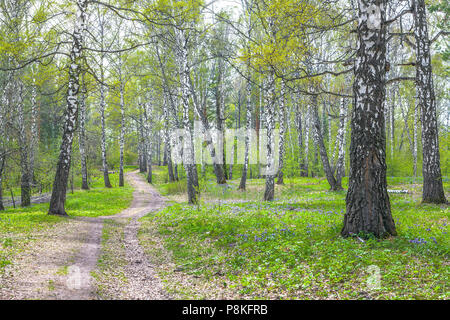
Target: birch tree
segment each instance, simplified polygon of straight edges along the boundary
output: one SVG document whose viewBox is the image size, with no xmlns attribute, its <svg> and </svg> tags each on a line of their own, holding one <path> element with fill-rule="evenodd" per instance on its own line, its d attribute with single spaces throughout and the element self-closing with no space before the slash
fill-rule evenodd
<svg viewBox="0 0 450 320">
<path fill-rule="evenodd" d="M 415 26 L 414 31 L 414 35 L 416 42 L 416 84 L 417 96 L 416 100 L 421 113 L 422 135 L 423 169 L 422 167 L 423 181 L 423 188 L 422 201 L 425 203 L 447 203 L 444 193 L 440 163 L 440 156 L 437 119 L 436 110 L 436 100 L 433 81 L 429 38 L 426 15 L 426 8 L 424 0 L 413 0 L 413 13 Z"/>
<path fill-rule="evenodd" d="M 281 185 L 284 184 L 283 175 L 284 160 L 285 152 L 285 133 L 286 121 L 285 98 L 285 83 L 281 80 L 279 103 L 278 115 L 279 127 L 280 128 L 279 133 L 280 137 L 279 146 L 279 163 L 278 165 L 277 184 Z"/>
<path fill-rule="evenodd" d="M 362 235 L 372 234 L 378 237 L 397 234 L 392 216 L 387 188 L 386 174 L 385 129 L 384 119 L 386 58 L 386 32 L 385 15 L 386 1 L 372 0 L 358 0 L 357 50 L 354 71 L 355 79 L 353 84 L 354 106 L 351 124 L 350 167 L 349 186 L 346 201 L 346 212 L 344 218 L 344 224 L 341 234 L 345 237 L 356 235 Z"/>
<path fill-rule="evenodd" d="M 86 96 L 87 92 L 84 73 L 83 72 L 81 83 L 81 92 L 79 96 L 79 147 L 81 167 L 82 184 L 81 188 L 84 190 L 89 190 L 87 160 L 86 147 Z"/>
<path fill-rule="evenodd" d="M 79 78 L 81 70 L 81 59 L 83 52 L 83 42 L 86 20 L 88 0 L 76 0 L 76 18 L 74 30 L 71 36 L 71 45 L 69 65 L 68 89 L 66 98 L 67 102 L 67 108 L 65 116 L 61 147 L 51 196 L 49 211 L 48 213 L 52 215 L 67 215 L 65 210 L 66 190 L 70 167 L 72 151 L 72 145 L 76 124 L 78 109 L 78 96 L 80 88 Z"/>
</svg>

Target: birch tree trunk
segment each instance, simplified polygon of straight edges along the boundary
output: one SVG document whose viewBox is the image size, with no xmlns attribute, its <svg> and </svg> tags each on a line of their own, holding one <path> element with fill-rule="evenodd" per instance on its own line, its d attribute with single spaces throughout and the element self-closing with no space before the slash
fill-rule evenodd
<svg viewBox="0 0 450 320">
<path fill-rule="evenodd" d="M 416 41 L 416 69 L 417 101 L 421 110 L 422 134 L 423 169 L 423 189 L 422 202 L 427 203 L 447 203 L 444 193 L 440 164 L 440 156 L 437 119 L 436 110 L 436 101 L 433 82 L 430 49 L 430 43 L 427 26 L 425 0 L 413 0 L 413 6 L 415 27 L 414 34 Z"/>
<path fill-rule="evenodd" d="M 35 161 L 36 153 L 38 145 L 39 138 L 38 125 L 38 114 L 37 97 L 37 93 L 35 81 L 34 76 L 32 80 L 33 82 L 32 86 L 31 99 L 31 125 L 30 132 L 31 130 L 30 148 L 29 171 L 30 185 L 33 185 L 35 182 L 34 176 L 35 166 Z"/>
<path fill-rule="evenodd" d="M 125 110 L 124 89 L 123 81 L 121 78 L 120 89 L 120 100 L 121 122 L 121 128 L 119 140 L 120 149 L 119 170 L 119 187 L 123 187 L 124 185 L 124 158 L 125 136 Z"/>
<path fill-rule="evenodd" d="M 167 90 L 163 90 L 165 91 L 164 97 L 165 95 L 165 103 L 163 107 L 163 113 L 165 126 L 164 127 L 164 142 L 166 150 L 166 159 L 168 168 L 169 182 L 171 182 L 175 181 L 174 173 L 173 169 L 172 154 L 170 136 L 170 130 L 169 109 L 168 103 L 169 98 L 166 96 L 168 95 Z"/>
<path fill-rule="evenodd" d="M 3 173 L 4 169 L 5 161 L 4 155 L 2 154 L 3 150 L 0 150 L 0 207 L 0 211 L 3 211 L 5 209 L 3 203 L 3 188 L 2 184 L 3 180 Z M 1 124 L 1 118 L 0 120 L 0 126 Z M 1 113 L 1 109 L 0 111 Z M 0 132 L 1 134 L 1 130 Z"/>
<path fill-rule="evenodd" d="M 249 164 L 249 159 L 250 139 L 251 135 L 252 111 L 251 96 L 252 88 L 251 81 L 247 80 L 246 89 L 246 99 L 247 97 L 246 106 L 246 123 L 245 127 L 246 131 L 245 142 L 245 149 L 243 169 L 239 187 L 240 190 L 246 190 L 246 185 L 247 175 Z M 248 62 L 247 67 L 247 73 L 248 79 L 250 79 L 250 67 Z"/>
<path fill-rule="evenodd" d="M 417 177 L 418 171 L 417 173 L 417 168 L 418 148 L 418 120 L 419 116 L 418 113 L 419 107 L 416 102 L 414 106 L 413 128 L 413 173 L 414 177 Z"/>
<path fill-rule="evenodd" d="M 81 188 L 84 190 L 89 190 L 88 177 L 87 166 L 86 143 L 86 102 L 85 104 L 86 96 L 86 89 L 84 79 L 84 73 L 82 76 L 82 86 L 79 101 L 79 146 L 81 166 L 82 184 Z"/>
<path fill-rule="evenodd" d="M 318 147 L 324 170 L 327 180 L 330 185 L 332 191 L 342 190 L 342 186 L 339 185 L 338 186 L 332 170 L 330 166 L 326 148 L 322 134 L 320 125 L 320 121 L 318 112 L 317 95 L 313 95 L 312 98 L 312 110 L 311 108 L 313 130 L 313 134 L 316 146 Z"/>
<path fill-rule="evenodd" d="M 25 130 L 25 120 L 23 100 L 23 83 L 18 78 L 15 82 L 15 91 L 14 95 L 16 98 L 15 105 L 17 109 L 18 113 L 18 138 L 20 154 L 21 180 L 21 207 L 28 207 L 31 203 L 31 194 L 29 164 L 29 147 L 27 139 L 27 134 Z"/>
<path fill-rule="evenodd" d="M 216 113 L 217 129 L 224 137 L 224 122 L 225 118 L 224 113 L 224 108 L 223 104 L 224 104 L 222 76 L 223 71 L 224 71 L 222 59 L 219 59 L 218 66 L 218 70 L 216 88 L 215 94 L 216 104 Z M 223 141 L 222 146 L 222 170 L 224 174 L 225 180 L 228 179 L 226 164 L 225 145 Z"/>
<path fill-rule="evenodd" d="M 73 137 L 76 124 L 76 118 L 78 110 L 78 105 L 77 96 L 79 92 L 79 77 L 81 69 L 80 58 L 82 53 L 83 33 L 85 28 L 86 14 L 88 0 L 77 0 L 77 15 L 75 27 L 72 36 L 72 43 L 70 55 L 69 75 L 67 97 L 67 108 L 59 157 L 50 201 L 49 214 L 58 215 L 67 215 L 65 210 L 66 190 L 70 167 L 72 148 Z"/>
<path fill-rule="evenodd" d="M 267 150 L 267 160 L 265 176 L 266 183 L 265 186 L 264 201 L 272 201 L 274 198 L 274 179 L 277 172 L 273 172 L 275 165 L 275 158 L 274 160 L 275 148 L 274 134 L 275 124 L 275 112 L 274 108 L 275 90 L 275 83 L 274 74 L 269 74 L 267 83 L 268 89 L 266 98 L 265 117 L 267 136 L 266 146 Z"/>
<path fill-rule="evenodd" d="M 349 186 L 346 201 L 346 212 L 344 218 L 344 224 L 341 234 L 345 237 L 359 234 L 364 236 L 372 234 L 379 238 L 384 236 L 397 234 L 392 216 L 387 188 L 386 173 L 386 148 L 384 115 L 385 91 L 386 45 L 385 0 L 359 0 L 357 39 L 358 45 L 354 70 L 355 78 L 353 86 L 354 108 L 351 125 L 350 168 Z"/>
<path fill-rule="evenodd" d="M 147 182 L 151 184 L 152 182 L 152 137 L 151 120 L 151 116 L 153 109 L 151 103 L 145 103 L 144 118 L 145 123 L 144 126 L 145 138 L 147 150 Z"/>
<path fill-rule="evenodd" d="M 177 107 L 172 94 L 169 83 L 166 73 L 165 66 L 163 65 L 159 50 L 159 46 L 157 44 L 156 48 L 156 52 L 163 80 L 163 88 L 164 94 L 165 104 L 163 108 L 163 114 L 165 121 L 165 126 L 164 137 L 166 146 L 168 166 L 169 182 L 178 181 L 177 165 L 173 163 L 172 157 L 171 140 L 171 128 L 179 128 L 177 113 Z"/>
<path fill-rule="evenodd" d="M 111 188 L 112 186 L 110 182 L 109 176 L 107 159 L 106 150 L 106 126 L 105 111 L 106 107 L 105 94 L 105 88 L 103 82 L 100 86 L 100 105 L 101 127 L 101 143 L 102 161 L 102 165 L 104 180 L 104 184 L 106 188 Z M 102 83 L 104 80 L 102 75 Z"/>
<path fill-rule="evenodd" d="M 5 122 L 6 111 L 9 105 L 9 101 L 8 97 L 9 91 L 8 89 L 10 85 L 11 77 L 11 72 L 6 73 L 6 80 L 5 85 L 2 91 L 2 96 L 0 104 L 0 211 L 4 210 L 3 199 L 3 191 L 2 186 L 4 169 L 6 160 L 6 142 L 7 140 L 5 126 Z"/>
<path fill-rule="evenodd" d="M 144 111 L 142 107 L 142 105 L 139 101 L 138 105 L 139 107 L 138 132 L 138 142 L 139 160 L 139 164 L 140 172 L 142 173 L 147 172 L 147 153 L 145 144 L 144 123 L 143 115 Z"/>
<path fill-rule="evenodd" d="M 310 121 L 311 116 L 310 105 L 306 105 L 305 125 L 305 134 L 304 163 L 304 169 L 305 177 L 308 177 L 309 173 L 309 144 L 310 130 L 311 124 L 310 126 L 311 119 Z"/>
<path fill-rule="evenodd" d="M 297 134 L 297 138 L 299 149 L 299 162 L 300 176 L 302 177 L 307 176 L 307 170 L 305 173 L 305 153 L 303 139 L 302 118 L 301 109 L 300 111 L 299 104 L 299 98 L 297 98 L 296 109 L 296 116 Z"/>
<path fill-rule="evenodd" d="M 183 140 L 184 144 L 183 153 L 183 163 L 185 168 L 187 181 L 188 201 L 189 204 L 198 204 L 199 190 L 197 172 L 197 168 L 194 161 L 194 154 L 192 137 L 189 116 L 189 85 L 190 71 L 188 65 L 188 52 L 186 48 L 187 44 L 182 30 L 175 29 L 177 41 L 177 50 L 180 75 L 180 80 L 183 114 L 182 122 L 185 134 Z"/>
<path fill-rule="evenodd" d="M 195 110 L 200 119 L 202 123 L 202 133 L 203 133 L 207 148 L 209 152 L 213 162 L 213 166 L 216 177 L 217 184 L 225 184 L 227 175 L 224 171 L 226 167 L 220 163 L 220 159 L 218 159 L 216 150 L 213 144 L 212 136 L 209 131 L 210 129 L 208 120 L 206 116 L 206 113 L 201 110 L 199 102 L 192 82 L 189 80 L 189 87 L 194 105 Z M 223 146 L 224 144 L 223 138 L 224 134 L 223 128 L 221 129 L 218 128 L 218 131 L 222 133 L 221 137 L 222 141 L 221 143 L 222 153 L 224 150 Z M 219 108 L 215 110 L 222 110 Z M 218 123 L 222 123 L 219 120 Z"/>
<path fill-rule="evenodd" d="M 279 126 L 280 130 L 279 133 L 280 137 L 279 144 L 279 154 L 278 175 L 277 184 L 281 185 L 284 184 L 283 177 L 284 158 L 285 152 L 285 133 L 286 121 L 285 98 L 285 85 L 283 80 L 281 84 L 280 95 L 279 108 L 278 112 Z"/>
<path fill-rule="evenodd" d="M 340 125 L 337 138 L 336 144 L 338 147 L 338 156 L 336 162 L 335 168 L 336 172 L 336 184 L 342 188 L 342 178 L 345 174 L 345 153 L 346 149 L 345 142 L 345 136 L 347 124 L 347 108 L 345 104 L 345 100 L 343 97 L 341 100 L 339 119 L 340 117 Z"/>
</svg>

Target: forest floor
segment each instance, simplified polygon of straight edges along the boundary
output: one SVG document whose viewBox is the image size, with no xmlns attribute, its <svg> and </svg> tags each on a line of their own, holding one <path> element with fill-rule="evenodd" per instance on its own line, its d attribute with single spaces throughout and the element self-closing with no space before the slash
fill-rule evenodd
<svg viewBox="0 0 450 320">
<path fill-rule="evenodd" d="M 143 217 L 139 239 L 162 279 L 166 290 L 176 299 L 448 299 L 450 295 L 448 280 L 450 273 L 449 249 L 450 245 L 449 229 L 450 213 L 448 205 L 421 204 L 421 186 L 414 178 L 388 177 L 388 188 L 394 190 L 408 190 L 408 193 L 390 193 L 392 212 L 396 225 L 398 236 L 380 240 L 355 238 L 343 239 L 340 235 L 345 207 L 345 191 L 331 192 L 325 178 L 285 178 L 285 185 L 276 185 L 275 200 L 271 202 L 262 202 L 265 181 L 261 179 L 248 179 L 246 191 L 238 191 L 239 179 L 230 180 L 223 186 L 216 185 L 210 171 L 201 182 L 201 201 L 198 206 L 186 205 L 185 181 L 167 183 L 166 168 L 153 168 L 155 186 L 167 199 L 167 207 Z M 444 186 L 448 198 L 450 189 L 449 180 L 445 179 Z M 342 186 L 347 188 L 347 177 Z"/>
<path fill-rule="evenodd" d="M 166 299 L 170 297 L 162 290 L 161 282 L 155 273 L 138 242 L 137 233 L 140 223 L 138 219 L 151 211 L 162 208 L 165 204 L 164 199 L 135 172 L 127 172 L 127 180 L 134 189 L 132 201 L 128 208 L 113 216 L 78 216 L 66 218 L 39 216 L 35 215 L 30 218 L 34 220 L 50 219 L 41 223 L 41 227 L 34 226 L 21 231 L 19 225 L 30 225 L 29 221 L 16 222 L 6 221 L 10 216 L 3 214 L 0 219 L 5 225 L 2 234 L 2 248 L 4 257 L 0 257 L 3 267 L 0 274 L 0 299 Z M 121 203 L 120 196 L 108 199 L 101 195 L 100 199 L 108 202 Z M 109 263 L 108 258 L 116 260 L 122 258 L 124 263 L 120 265 Z M 101 205 L 96 205 L 99 215 L 102 211 L 108 214 L 118 213 L 101 209 Z M 19 245 L 20 236 L 29 238 L 26 244 Z M 131 188 L 125 188 L 124 193 L 130 192 Z"/>
<path fill-rule="evenodd" d="M 330 192 L 324 178 L 286 178 L 284 185 L 276 185 L 275 200 L 269 203 L 260 201 L 264 190 L 264 179 L 248 179 L 246 192 L 237 190 L 239 179 L 230 179 L 226 185 L 216 186 L 211 172 L 201 179 L 201 201 L 196 207 L 186 204 L 186 181 L 167 183 L 167 167 L 154 167 L 152 187 L 145 180 L 145 174 L 127 171 L 126 187 L 117 188 L 117 174 L 110 175 L 114 188 L 101 187 L 101 179 L 95 182 L 89 191 L 78 191 L 68 195 L 66 207 L 71 217 L 65 218 L 46 215 L 48 204 L 39 204 L 26 208 L 8 209 L 0 215 L 0 299 L 446 299 L 450 298 L 448 282 L 450 271 L 449 249 L 450 213 L 448 205 L 420 204 L 420 182 L 410 178 L 388 177 L 389 189 L 409 191 L 390 194 L 392 212 L 399 236 L 380 240 L 354 238 L 344 239 L 339 235 L 345 210 L 345 191 Z M 450 184 L 446 177 L 444 187 L 449 198 Z M 342 184 L 346 189 L 346 177 Z"/>
</svg>

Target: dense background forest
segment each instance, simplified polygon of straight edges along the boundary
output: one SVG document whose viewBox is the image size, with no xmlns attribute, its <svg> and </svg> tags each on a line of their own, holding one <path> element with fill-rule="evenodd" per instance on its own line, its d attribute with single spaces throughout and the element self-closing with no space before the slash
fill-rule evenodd
<svg viewBox="0 0 450 320">
<path fill-rule="evenodd" d="M 66 194 L 101 187 L 128 190 L 124 176 L 126 171 L 136 168 L 165 195 L 183 195 L 182 202 L 199 205 L 211 199 L 212 190 L 225 198 L 276 201 L 284 198 L 291 188 L 291 196 L 304 192 L 294 187 L 318 184 L 322 193 L 335 192 L 345 207 L 344 225 L 334 232 L 364 240 L 371 234 L 379 238 L 398 234 L 390 209 L 397 204 L 395 193 L 412 194 L 415 202 L 447 205 L 448 194 L 450 102 L 448 81 L 450 51 L 448 35 L 450 5 L 448 0 L 396 0 L 392 1 L 352 0 L 244 0 L 240 1 L 160 0 L 150 1 L 100 0 L 5 0 L 0 3 L 0 210 L 50 201 L 49 214 L 66 216 Z M 224 133 L 229 129 L 240 129 L 240 138 L 227 139 L 223 144 L 212 132 Z M 268 173 L 263 170 L 276 166 L 276 172 Z"/>
</svg>

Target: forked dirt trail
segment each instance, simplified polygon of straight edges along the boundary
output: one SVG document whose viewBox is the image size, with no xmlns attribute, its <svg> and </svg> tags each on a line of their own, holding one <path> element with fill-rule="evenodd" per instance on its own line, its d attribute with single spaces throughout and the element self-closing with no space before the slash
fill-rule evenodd
<svg viewBox="0 0 450 320">
<path fill-rule="evenodd" d="M 126 180 L 134 187 L 133 200 L 130 207 L 116 215 L 93 218 L 83 217 L 78 217 L 53 228 L 17 258 L 10 270 L 0 279 L 0 299 L 74 299 L 79 300 L 98 299 L 92 275 L 95 270 L 102 247 L 101 240 L 104 219 L 127 221 L 124 230 L 124 247 L 127 263 L 125 269 L 126 283 L 125 288 L 116 288 L 116 291 L 124 293 L 115 298 L 138 299 L 168 299 L 169 297 L 164 291 L 161 283 L 138 241 L 137 234 L 140 224 L 138 219 L 152 211 L 165 207 L 165 201 L 157 191 L 135 172 L 129 172 Z"/>
</svg>

